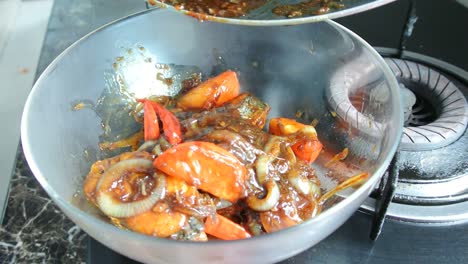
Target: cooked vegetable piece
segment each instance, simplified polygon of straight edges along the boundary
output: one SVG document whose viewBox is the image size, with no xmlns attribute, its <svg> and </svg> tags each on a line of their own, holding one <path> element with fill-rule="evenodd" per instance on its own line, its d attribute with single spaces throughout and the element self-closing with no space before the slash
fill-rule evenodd
<svg viewBox="0 0 468 264">
<path fill-rule="evenodd" d="M 197 86 L 181 97 L 178 102 L 178 106 L 184 109 L 210 109 L 214 107 L 220 106 L 239 95 L 240 88 L 236 73 L 232 71 L 228 70 L 215 77 L 209 79 Z"/>
<path fill-rule="evenodd" d="M 144 104 L 144 137 L 145 141 L 154 140 L 156 140 L 160 135 L 159 124 L 155 109 L 154 108 L 150 101 L 145 101 Z"/>
<path fill-rule="evenodd" d="M 262 129 L 266 123 L 266 119 L 268 114 L 270 110 L 270 106 L 251 94 L 247 93 L 244 93 L 231 100 L 227 106 L 228 110 L 235 118 L 239 118 L 247 120 L 252 124 Z"/>
<path fill-rule="evenodd" d="M 152 119 L 153 115 L 153 111 L 156 118 L 158 121 L 156 114 L 158 115 L 161 120 L 163 127 L 163 132 L 167 139 L 170 144 L 175 145 L 182 142 L 182 136 L 181 127 L 179 122 L 176 116 L 171 112 L 156 102 L 149 100 L 144 99 L 140 99 L 137 101 L 144 103 L 145 107 L 144 106 L 145 116 L 145 133 L 147 128 L 146 118 L 147 114 L 146 113 L 147 105 L 150 105 L 152 109 L 148 108 L 149 114 Z M 148 124 L 148 128 L 150 131 L 153 130 L 152 123 Z M 147 140 L 155 140 L 159 135 L 159 124 L 157 130 L 157 137 L 153 139 L 153 138 Z"/>
<path fill-rule="evenodd" d="M 132 180 L 139 178 L 144 178 L 144 175 L 152 174 L 153 169 L 151 161 L 146 159 L 128 159 L 117 163 L 104 172 L 97 184 L 96 189 L 96 202 L 99 207 L 106 215 L 119 218 L 133 216 L 144 212 L 150 209 L 164 196 L 165 182 L 165 176 L 158 177 L 157 184 L 154 189 L 150 189 L 142 195 L 133 188 Z M 133 199 L 139 196 L 139 199 Z M 146 184 L 144 183 L 146 189 Z"/>
<path fill-rule="evenodd" d="M 208 215 L 212 214 L 216 211 L 216 207 L 213 202 L 211 196 L 205 193 L 200 193 L 195 186 L 191 186 L 184 181 L 174 177 L 166 177 L 166 200 L 169 204 L 171 209 L 174 211 L 182 213 L 187 216 L 191 216 L 200 219 L 204 218 Z"/>
<path fill-rule="evenodd" d="M 138 132 L 132 135 L 131 136 L 115 142 L 103 142 L 99 144 L 100 149 L 105 150 L 113 150 L 127 147 L 131 147 L 131 150 L 134 151 L 138 149 L 140 141 L 144 138 L 144 132 L 142 131 L 138 131 Z"/>
<path fill-rule="evenodd" d="M 368 179 L 369 175 L 369 173 L 365 172 L 364 173 L 360 173 L 351 177 L 337 185 L 337 186 L 330 190 L 326 193 L 321 196 L 319 200 L 319 204 L 322 205 L 330 198 L 334 195 L 340 191 L 350 187 L 357 186 L 361 184 L 366 180 Z"/>
<path fill-rule="evenodd" d="M 285 118 L 274 118 L 270 120 L 269 129 L 270 133 L 277 135 L 287 136 L 292 135 L 294 143 L 292 149 L 298 158 L 307 162 L 307 163 L 311 163 L 316 160 L 322 149 L 323 145 L 318 139 L 317 134 L 314 127 L 309 125 L 305 125 L 298 122 L 294 120 Z"/>
<path fill-rule="evenodd" d="M 175 116 L 175 115 L 160 105 L 156 103 L 155 102 L 155 107 L 157 110 L 157 112 L 160 117 L 163 124 L 163 127 L 164 133 L 169 143 L 173 145 L 179 144 L 182 140 L 182 136 L 181 127 L 179 122 Z"/>
<path fill-rule="evenodd" d="M 310 194 L 305 196 L 303 191 L 299 193 L 290 188 L 285 188 L 284 182 L 281 182 L 282 187 L 280 200 L 278 202 L 271 210 L 260 213 L 260 220 L 265 231 L 269 233 L 273 232 L 296 225 L 308 219 L 313 217 L 322 209 L 315 198 L 315 195 Z"/>
<path fill-rule="evenodd" d="M 199 197 L 199 193 L 196 187 L 188 185 L 186 182 L 174 177 L 166 177 L 166 196 L 171 196 L 176 198 L 178 202 L 183 206 L 194 206 Z"/>
<path fill-rule="evenodd" d="M 303 124 L 296 121 L 292 119 L 284 118 L 274 118 L 270 120 L 269 127 L 269 132 L 275 135 L 282 136 L 293 134 L 297 132 L 306 126 L 306 125 Z"/>
<path fill-rule="evenodd" d="M 144 152 L 126 152 L 116 156 L 95 162 L 92 166 L 89 173 L 84 181 L 83 190 L 86 196 L 91 202 L 96 203 L 95 198 L 97 184 L 105 172 L 113 165 L 121 161 L 132 159 L 143 159 L 152 160 L 151 154 Z"/>
<path fill-rule="evenodd" d="M 264 184 L 266 191 L 267 191 L 265 196 L 261 199 L 260 199 L 254 195 L 249 196 L 246 201 L 249 207 L 255 210 L 260 212 L 262 211 L 266 211 L 270 210 L 277 204 L 279 199 L 281 195 L 280 190 L 277 184 L 274 180 L 269 180 Z"/>
<path fill-rule="evenodd" d="M 297 212 L 292 213 L 290 212 L 286 212 L 283 208 L 279 207 L 278 210 L 274 211 L 273 210 L 265 212 L 260 213 L 260 220 L 264 229 L 268 233 L 274 232 L 289 227 L 296 225 L 303 221 L 298 217 Z"/>
<path fill-rule="evenodd" d="M 127 139 L 116 142 L 100 144 L 102 149 L 113 149 L 130 146 L 140 151 L 126 153 L 94 163 L 83 187 L 87 198 L 117 225 L 144 234 L 178 240 L 203 241 L 208 240 L 207 234 L 225 240 L 245 239 L 253 235 L 273 232 L 296 225 L 319 214 L 328 199 L 342 189 L 359 185 L 368 177 L 368 173 L 362 173 L 347 180 L 321 196 L 320 183 L 313 168 L 309 165 L 320 155 L 320 162 L 336 165 L 347 156 L 347 149 L 331 158 L 332 155 L 321 154 L 323 146 L 313 125 L 306 125 L 289 118 L 273 118 L 269 123 L 269 132 L 262 130 L 271 107 L 250 93 L 239 94 L 239 85 L 235 71 L 227 71 L 204 82 L 191 82 L 199 85 L 189 91 L 183 90 L 181 97 L 151 97 L 139 100 L 134 112 L 144 124 L 143 130 Z M 304 112 L 298 111 L 296 116 L 302 116 Z M 144 110 L 143 121 L 140 112 Z M 160 128 L 164 134 L 162 138 Z"/>
<path fill-rule="evenodd" d="M 164 152 L 154 160 L 154 166 L 168 175 L 183 180 L 189 184 L 218 197 L 235 203 L 239 199 L 245 196 L 244 189 L 246 179 L 247 171 L 244 165 L 235 156 L 224 149 L 212 143 L 197 141 L 193 141 L 180 144 Z"/>
<path fill-rule="evenodd" d="M 311 163 L 316 160 L 321 151 L 323 146 L 319 140 L 315 140 L 305 139 L 307 140 L 300 141 L 296 143 L 291 147 L 298 158 L 303 160 L 310 164 Z"/>
<path fill-rule="evenodd" d="M 251 237 L 251 236 L 243 227 L 239 225 L 227 218 L 221 215 L 217 214 L 214 219 L 210 216 L 206 218 L 204 231 L 208 234 L 224 240 L 232 240 L 243 239 Z"/>
<path fill-rule="evenodd" d="M 186 221 L 186 217 L 183 213 L 174 212 L 168 211 L 170 212 L 161 211 L 163 212 L 155 212 L 151 210 L 138 215 L 131 217 L 125 219 L 125 223 L 128 228 L 137 232 L 149 235 L 161 237 L 167 237 L 176 233 L 180 231 L 184 225 Z"/>
<path fill-rule="evenodd" d="M 342 151 L 337 154 L 325 164 L 325 167 L 328 167 L 332 165 L 338 161 L 343 160 L 347 157 L 348 153 L 348 148 L 344 148 Z"/>
<path fill-rule="evenodd" d="M 173 239 L 184 241 L 208 241 L 208 237 L 204 231 L 204 225 L 203 221 L 197 218 L 193 217 L 188 217 L 187 223 L 180 232 L 177 233 L 171 236 L 172 240 Z"/>
</svg>

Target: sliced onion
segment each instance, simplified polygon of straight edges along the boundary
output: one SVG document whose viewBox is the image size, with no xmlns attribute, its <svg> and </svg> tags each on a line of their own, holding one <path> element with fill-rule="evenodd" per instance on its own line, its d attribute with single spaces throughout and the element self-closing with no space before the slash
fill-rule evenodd
<svg viewBox="0 0 468 264">
<path fill-rule="evenodd" d="M 97 204 L 102 211 L 102 212 L 111 217 L 121 218 L 130 217 L 142 213 L 151 209 L 159 200 L 163 198 L 166 184 L 165 175 L 154 176 L 158 178 L 158 182 L 156 187 L 154 188 L 149 196 L 141 200 L 133 202 L 122 202 L 112 197 L 109 193 L 108 186 L 122 177 L 127 170 L 142 171 L 152 170 L 153 166 L 151 160 L 141 159 L 131 159 L 127 160 L 121 161 L 108 169 L 102 176 L 97 186 L 97 191 L 96 198 Z"/>
<path fill-rule="evenodd" d="M 256 174 L 256 178 L 259 184 L 263 185 L 267 179 L 268 169 L 270 165 L 277 157 L 280 151 L 281 143 L 280 137 L 272 136 L 265 146 L 265 153 L 258 157 L 255 166 Z"/>
<path fill-rule="evenodd" d="M 292 164 L 296 163 L 296 156 L 294 152 L 290 146 L 286 146 L 285 149 L 284 153 L 285 157 L 285 158 L 288 162 Z"/>
<path fill-rule="evenodd" d="M 319 201 L 319 205 L 323 205 L 326 201 L 340 191 L 347 188 L 360 185 L 361 184 L 366 180 L 368 179 L 369 175 L 369 173 L 365 172 L 364 173 L 360 173 L 354 176 L 353 176 L 342 182 L 335 187 L 324 194 L 320 197 Z"/>
<path fill-rule="evenodd" d="M 147 159 L 141 158 L 136 158 L 130 159 L 120 161 L 108 168 L 103 174 L 99 180 L 97 187 L 98 193 L 102 189 L 108 187 L 112 183 L 116 181 L 122 177 L 126 171 L 131 170 L 135 172 L 149 172 L 153 170 L 153 166 L 152 161 Z"/>
<path fill-rule="evenodd" d="M 97 197 L 97 201 L 98 205 L 103 212 L 107 215 L 113 217 L 120 218 L 124 218 L 134 216 L 145 212 L 151 209 L 164 195 L 164 191 L 166 183 L 165 176 L 160 176 L 158 180 L 158 184 L 157 186 L 148 197 L 139 201 L 126 203 L 121 202 L 115 199 L 106 193 L 102 193 Z"/>
<path fill-rule="evenodd" d="M 267 195 L 262 199 L 260 199 L 254 195 L 249 196 L 247 199 L 247 203 L 250 208 L 257 211 L 266 211 L 270 210 L 278 203 L 280 196 L 280 192 L 279 188 L 277 184 L 274 180 L 270 180 L 266 182 L 265 186 L 267 190 Z"/>
<path fill-rule="evenodd" d="M 262 156 L 258 157 L 255 165 L 255 169 L 257 182 L 261 185 L 265 182 L 267 173 L 268 173 L 268 169 L 269 159 L 268 155 L 260 155 Z"/>
<path fill-rule="evenodd" d="M 310 183 L 311 189 L 310 195 L 311 195 L 315 200 L 316 198 L 321 196 L 321 190 L 320 186 L 316 183 L 311 181 Z"/>
<path fill-rule="evenodd" d="M 219 199 L 215 204 L 217 210 L 226 208 L 233 205 L 232 204 L 232 203 L 228 201 L 223 199 Z"/>
<path fill-rule="evenodd" d="M 161 147 L 158 143 L 157 146 L 156 144 L 152 151 L 153 154 L 157 156 L 161 155 L 163 151 L 162 152 Z"/>
<path fill-rule="evenodd" d="M 302 194 L 307 195 L 311 192 L 311 183 L 307 178 L 302 175 L 298 175 L 292 171 L 288 174 L 288 179 L 290 183 L 298 192 Z"/>
<path fill-rule="evenodd" d="M 149 140 L 147 141 L 140 146 L 137 150 L 138 151 L 148 151 L 148 152 L 152 150 L 156 145 L 158 143 L 155 141 Z"/>
</svg>

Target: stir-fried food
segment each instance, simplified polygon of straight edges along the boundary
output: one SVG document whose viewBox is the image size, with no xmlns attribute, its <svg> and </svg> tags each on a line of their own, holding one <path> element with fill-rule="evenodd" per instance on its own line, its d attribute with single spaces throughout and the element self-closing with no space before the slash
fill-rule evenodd
<svg viewBox="0 0 468 264">
<path fill-rule="evenodd" d="M 368 175 L 361 174 L 349 179 L 325 194 L 321 194 L 320 183 L 311 165 L 321 153 L 322 144 L 314 127 L 281 117 L 270 119 L 267 132 L 264 128 L 270 108 L 267 104 L 251 94 L 241 92 L 236 72 L 226 71 L 169 100 L 159 100 L 155 98 L 142 98 L 137 100 L 142 118 L 137 115 L 136 119 L 143 123 L 143 129 L 129 140 L 101 145 L 106 148 L 132 147 L 132 152 L 125 152 L 117 156 L 94 163 L 85 181 L 83 189 L 88 200 L 94 204 L 118 226 L 148 235 L 180 240 L 203 241 L 210 239 L 243 239 L 280 230 L 300 223 L 315 216 L 320 212 L 325 201 L 338 191 L 361 183 Z"/>
<path fill-rule="evenodd" d="M 158 2 L 170 4 L 179 10 L 184 10 L 195 13 L 220 17 L 234 18 L 248 15 L 250 11 L 254 10 L 270 3 L 272 1 L 264 0 L 182 0 L 147 0 L 152 5 L 157 5 Z M 290 1 L 274 3 L 274 8 L 270 11 L 278 16 L 290 18 L 323 14 L 335 9 L 340 9 L 344 7 L 341 0 L 304 0 L 300 1 Z"/>
</svg>

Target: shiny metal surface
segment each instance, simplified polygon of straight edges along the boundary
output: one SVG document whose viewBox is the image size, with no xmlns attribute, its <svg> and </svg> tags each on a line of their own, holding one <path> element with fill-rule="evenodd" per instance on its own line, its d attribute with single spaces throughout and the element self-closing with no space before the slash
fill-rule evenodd
<svg viewBox="0 0 468 264">
<path fill-rule="evenodd" d="M 202 16 L 203 20 L 215 21 L 217 22 L 231 24 L 255 26 L 271 26 L 294 25 L 323 21 L 327 19 L 334 19 L 355 14 L 379 7 L 392 2 L 396 0 L 340 0 L 338 4 L 343 4 L 344 7 L 337 9 L 332 9 L 328 12 L 321 14 L 307 15 L 291 18 L 286 18 L 275 14 L 271 11 L 276 7 L 288 4 L 295 4 L 307 1 L 289 0 L 269 0 L 259 8 L 252 10 L 244 16 L 237 18 L 232 18 L 218 17 L 207 15 Z M 162 7 L 188 15 L 193 16 L 197 16 L 192 13 L 184 10 L 178 10 L 164 1 L 155 1 L 157 7 Z"/>
<path fill-rule="evenodd" d="M 468 223 L 468 213 L 466 209 L 468 205 L 468 202 L 460 202 L 462 203 L 451 204 L 442 206 L 430 205 L 416 205 L 410 204 L 392 203 L 389 207 L 387 213 L 387 218 L 390 219 L 410 223 L 427 224 L 444 226 L 448 226 L 456 224 L 464 224 Z M 360 210 L 371 213 L 374 212 L 375 200 L 369 197 L 362 205 Z"/>
<path fill-rule="evenodd" d="M 331 233 L 350 217 L 369 194 L 385 170 L 397 146 L 401 133 L 402 117 L 399 101 L 399 95 L 396 82 L 389 69 L 375 51 L 357 36 L 332 22 L 292 27 L 265 28 L 222 25 L 218 23 L 199 23 L 193 19 L 162 10 L 132 16 L 98 30 L 72 46 L 56 59 L 45 71 L 36 84 L 28 100 L 22 120 L 22 135 L 23 145 L 28 162 L 37 179 L 55 202 L 72 220 L 97 240 L 120 253 L 143 262 L 185 262 L 268 263 L 282 260 L 297 254 L 314 245 Z M 105 74 L 112 70 L 113 61 L 134 46 L 143 46 L 159 62 L 198 66 L 205 73 L 210 73 L 215 65 L 235 68 L 238 72 L 243 89 L 255 93 L 272 105 L 272 115 L 293 116 L 298 108 L 311 115 L 321 117 L 317 131 L 323 131 L 321 140 L 332 149 L 342 149 L 345 145 L 350 148 L 350 162 L 357 158 L 366 157 L 368 162 L 362 163 L 360 169 L 368 171 L 373 175 L 367 182 L 348 197 L 315 218 L 295 227 L 275 233 L 242 241 L 197 243 L 187 243 L 149 237 L 119 229 L 77 208 L 70 201 L 78 188 L 92 161 L 83 158 L 83 150 L 97 151 L 97 144 L 102 133 L 99 117 L 91 110 L 72 111 L 72 104 L 78 100 L 96 100 L 106 87 Z M 383 103 L 387 111 L 376 115 L 385 130 L 384 134 L 372 138 L 356 130 L 350 145 L 349 131 L 338 125 L 347 123 L 330 114 L 329 106 L 324 99 L 325 88 L 336 69 L 344 68 L 356 58 L 367 59 L 367 65 L 373 76 L 380 80 L 391 96 Z M 371 92 L 375 87 L 373 77 L 363 83 Z M 373 155 L 369 155 L 371 148 L 371 144 L 378 144 Z M 160 21 L 167 23 L 165 27 L 154 28 Z M 129 71 L 129 74 L 141 74 L 141 71 Z M 180 31 L 181 27 L 189 30 Z"/>
</svg>

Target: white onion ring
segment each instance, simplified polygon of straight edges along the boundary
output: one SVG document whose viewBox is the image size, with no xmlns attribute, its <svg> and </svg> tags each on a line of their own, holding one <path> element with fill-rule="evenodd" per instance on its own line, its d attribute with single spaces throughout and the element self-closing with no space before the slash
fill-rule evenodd
<svg viewBox="0 0 468 264">
<path fill-rule="evenodd" d="M 309 195 L 309 192 L 310 194 L 312 188 L 311 183 L 307 178 L 302 175 L 296 175 L 292 170 L 288 175 L 288 179 L 291 185 L 299 192 L 305 195 Z"/>
<path fill-rule="evenodd" d="M 113 182 L 119 179 L 125 171 L 136 168 L 144 170 L 153 170 L 153 165 L 150 160 L 142 159 L 130 159 L 128 160 L 120 161 L 109 168 L 102 176 L 97 185 L 97 189 L 96 200 L 97 204 L 103 213 L 111 217 L 122 218 L 130 217 L 142 213 L 151 209 L 159 200 L 163 198 L 166 184 L 165 176 L 159 174 L 157 186 L 154 188 L 149 196 L 141 200 L 133 202 L 124 203 L 114 198 L 109 194 L 107 189 L 101 190 L 102 185 L 109 182 Z"/>
<path fill-rule="evenodd" d="M 249 207 L 254 210 L 259 211 L 266 211 L 270 210 L 278 203 L 280 196 L 280 192 L 279 188 L 277 184 L 274 180 L 268 180 L 265 185 L 265 187 L 267 191 L 267 195 L 262 199 L 260 199 L 254 195 L 249 196 L 246 201 Z"/>
<path fill-rule="evenodd" d="M 264 154 L 260 155 L 257 159 L 256 164 L 255 162 L 256 178 L 260 185 L 264 185 L 267 179 L 268 169 L 270 165 L 277 157 L 280 151 L 280 146 L 282 142 L 280 139 L 280 137 L 272 136 L 265 146 Z"/>
<path fill-rule="evenodd" d="M 150 150 L 150 151 L 156 146 L 157 142 L 155 141 L 150 140 L 145 142 L 136 150 L 139 151 L 146 151 Z"/>
</svg>

